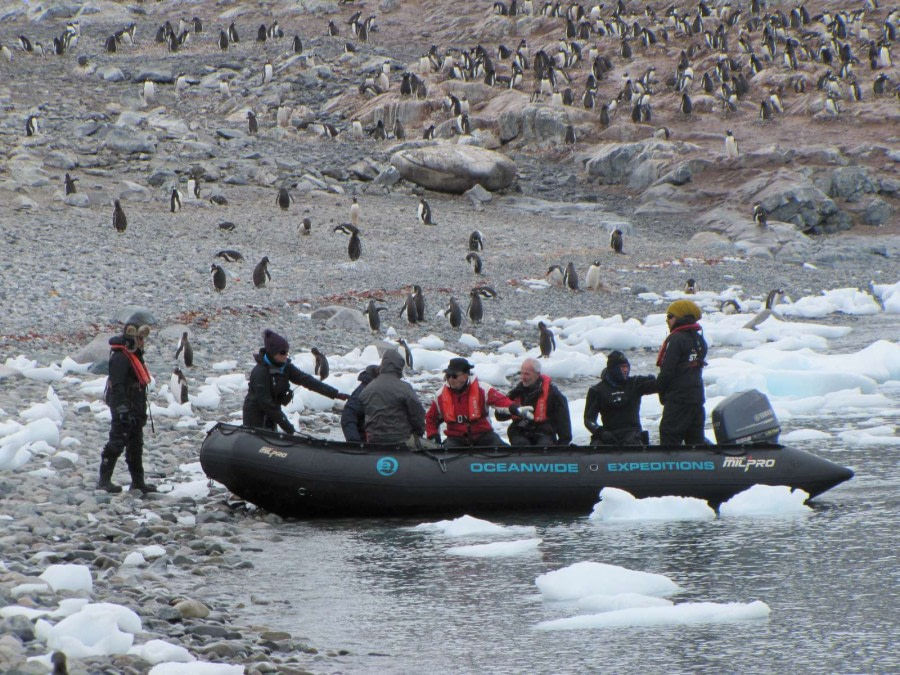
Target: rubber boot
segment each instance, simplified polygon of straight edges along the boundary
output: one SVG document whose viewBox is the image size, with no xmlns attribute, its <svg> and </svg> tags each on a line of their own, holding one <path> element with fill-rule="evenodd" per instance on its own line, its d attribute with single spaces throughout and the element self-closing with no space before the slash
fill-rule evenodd
<svg viewBox="0 0 900 675">
<path fill-rule="evenodd" d="M 97 485 L 97 489 L 101 489 L 111 493 L 118 493 L 122 492 L 122 487 L 111 482 L 112 477 L 116 462 L 116 458 L 110 457 L 104 452 L 101 459 L 101 463 L 99 473 L 99 479 Z"/>
<path fill-rule="evenodd" d="M 144 471 L 142 467 L 129 467 L 132 479 L 131 484 L 129 489 L 132 491 L 138 490 L 144 493 L 157 492 L 157 488 L 155 485 L 146 483 L 144 479 Z"/>
</svg>

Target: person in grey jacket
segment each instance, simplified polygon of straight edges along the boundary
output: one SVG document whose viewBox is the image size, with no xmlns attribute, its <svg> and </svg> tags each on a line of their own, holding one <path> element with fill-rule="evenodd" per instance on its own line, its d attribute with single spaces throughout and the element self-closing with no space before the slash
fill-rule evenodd
<svg viewBox="0 0 900 675">
<path fill-rule="evenodd" d="M 413 446 L 421 444 L 425 429 L 425 409 L 410 384 L 402 380 L 403 370 L 406 361 L 397 349 L 390 349 L 384 353 L 380 367 L 380 374 L 365 387 L 360 396 L 365 416 L 365 434 L 367 442 L 377 444 L 406 444 Z"/>
</svg>

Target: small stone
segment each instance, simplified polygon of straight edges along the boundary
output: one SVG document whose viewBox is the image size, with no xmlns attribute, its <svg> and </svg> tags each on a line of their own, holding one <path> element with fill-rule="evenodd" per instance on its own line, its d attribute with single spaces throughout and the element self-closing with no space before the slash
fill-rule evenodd
<svg viewBox="0 0 900 675">
<path fill-rule="evenodd" d="M 199 601 L 189 599 L 177 603 L 174 607 L 181 615 L 184 618 L 206 618 L 210 612 L 209 608 Z"/>
</svg>

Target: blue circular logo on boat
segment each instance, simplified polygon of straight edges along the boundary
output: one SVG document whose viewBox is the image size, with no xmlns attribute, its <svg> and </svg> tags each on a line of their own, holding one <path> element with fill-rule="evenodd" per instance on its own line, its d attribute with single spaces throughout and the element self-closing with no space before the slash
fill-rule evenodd
<svg viewBox="0 0 900 675">
<path fill-rule="evenodd" d="M 387 456 L 389 457 L 383 457 L 379 459 L 376 465 L 376 469 L 378 473 L 384 476 L 391 476 L 397 471 L 399 462 L 395 458 Z"/>
</svg>

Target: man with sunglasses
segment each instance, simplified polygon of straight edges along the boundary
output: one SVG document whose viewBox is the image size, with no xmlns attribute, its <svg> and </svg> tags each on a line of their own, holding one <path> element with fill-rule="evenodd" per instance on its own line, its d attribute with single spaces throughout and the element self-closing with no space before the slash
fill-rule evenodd
<svg viewBox="0 0 900 675">
<path fill-rule="evenodd" d="M 275 431 L 277 425 L 286 433 L 293 434 L 296 430 L 282 410 L 293 398 L 291 383 L 299 385 L 333 399 L 345 401 L 350 397 L 313 376 L 298 369 L 289 358 L 289 344 L 285 338 L 269 329 L 263 332 L 264 346 L 255 356 L 256 364 L 250 373 L 248 391 L 243 406 L 243 426 L 259 427 Z"/>
<path fill-rule="evenodd" d="M 426 434 L 429 440 L 440 443 L 440 424 L 446 424 L 446 440 L 444 445 L 451 448 L 477 446 L 508 446 L 492 428 L 488 413 L 489 406 L 502 411 L 507 411 L 523 419 L 533 419 L 533 407 L 520 406 L 489 385 L 480 383 L 471 373 L 473 366 L 464 358 L 452 358 L 444 371 L 446 384 L 436 396 L 426 415 Z"/>
<path fill-rule="evenodd" d="M 705 397 L 702 373 L 708 348 L 699 322 L 703 314 L 697 304 L 691 300 L 683 299 L 671 303 L 667 309 L 667 323 L 670 332 L 662 344 L 657 358 L 659 399 L 663 406 L 663 412 L 659 427 L 660 445 L 707 444 L 704 432 L 705 424 Z"/>
</svg>

